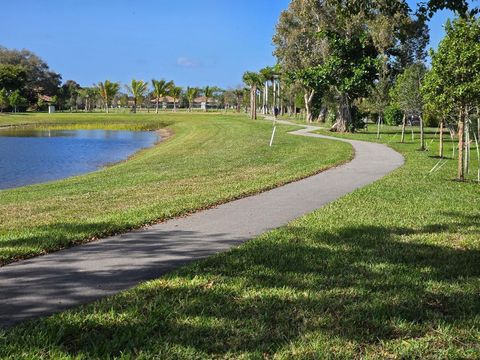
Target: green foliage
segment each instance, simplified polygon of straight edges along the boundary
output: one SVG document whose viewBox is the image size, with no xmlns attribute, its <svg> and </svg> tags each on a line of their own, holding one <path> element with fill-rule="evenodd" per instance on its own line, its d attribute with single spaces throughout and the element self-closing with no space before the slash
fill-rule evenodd
<svg viewBox="0 0 480 360">
<path fill-rule="evenodd" d="M 19 90 L 15 90 L 8 96 L 8 100 L 11 107 L 14 108 L 15 112 L 17 111 L 19 107 L 25 107 L 29 104 L 28 103 L 26 98 L 22 96 Z"/>
<path fill-rule="evenodd" d="M 190 107 L 196 97 L 198 97 L 199 93 L 199 89 L 194 87 L 187 87 L 186 94 L 190 105 Z"/>
<path fill-rule="evenodd" d="M 9 103 L 8 94 L 6 89 L 2 88 L 0 88 L 0 112 L 2 112 L 8 107 Z"/>
<path fill-rule="evenodd" d="M 115 82 L 112 82 L 108 80 L 104 81 L 106 82 L 100 82 L 97 86 L 98 91 L 104 102 L 105 107 L 108 113 L 108 108 L 110 105 L 112 100 L 118 93 L 120 88 L 120 84 Z"/>
<path fill-rule="evenodd" d="M 72 108 L 76 106 L 76 100 L 79 95 L 81 88 L 79 84 L 73 80 L 67 80 L 61 87 L 58 92 L 57 99 L 57 105 L 61 108 Z"/>
<path fill-rule="evenodd" d="M 397 77 L 395 85 L 391 90 L 390 95 L 392 102 L 406 114 L 409 116 L 419 116 L 423 113 L 425 102 L 422 91 L 422 85 L 427 71 L 425 65 L 422 63 L 416 63 L 406 68 L 404 72 Z"/>
<path fill-rule="evenodd" d="M 168 93 L 169 89 L 173 86 L 173 81 L 159 80 L 152 79 L 152 84 L 153 90 L 152 95 L 153 93 L 154 98 L 161 98 L 165 97 Z"/>
<path fill-rule="evenodd" d="M 248 71 L 243 74 L 243 80 L 246 85 L 250 87 L 254 87 L 257 88 L 262 85 L 263 81 L 262 80 L 262 76 L 259 74 L 255 72 Z"/>
<path fill-rule="evenodd" d="M 423 119 L 425 126 L 430 127 L 438 127 L 439 125 L 439 118 L 437 114 L 437 113 L 429 111 L 425 111 L 423 115 Z"/>
<path fill-rule="evenodd" d="M 11 90 L 20 90 L 22 96 L 25 96 L 30 104 L 36 104 L 40 88 L 43 95 L 53 96 L 57 94 L 61 81 L 61 75 L 50 70 L 46 62 L 30 51 L 26 50 L 11 50 L 4 47 L 0 46 L 0 65 L 8 65 L 17 67 L 23 70 L 25 74 L 21 74 L 22 80 L 25 75 L 24 81 L 22 86 L 10 89 Z"/>
<path fill-rule="evenodd" d="M 403 112 L 399 106 L 394 104 L 387 106 L 384 113 L 384 121 L 386 125 L 396 126 L 402 123 L 403 116 Z"/>
<path fill-rule="evenodd" d="M 24 68 L 20 65 L 2 64 L 0 62 L 0 88 L 6 89 L 8 91 L 23 90 L 27 83 L 27 74 Z"/>
<path fill-rule="evenodd" d="M 471 8 L 469 5 L 470 0 L 429 0 L 426 2 L 421 2 L 419 7 L 418 12 L 421 16 L 430 18 L 438 11 L 448 9 L 456 12 L 458 16 L 465 17 L 471 17 L 479 13 L 479 8 Z"/>
<path fill-rule="evenodd" d="M 477 105 L 480 97 L 480 19 L 456 19 L 453 23 L 449 21 L 446 25 L 446 37 L 440 42 L 437 51 L 431 51 L 432 63 L 432 70 L 427 74 L 423 91 L 430 107 L 442 109 L 446 115 L 455 109 L 453 108 L 462 109 L 467 105 Z"/>
<path fill-rule="evenodd" d="M 127 90 L 132 96 L 134 98 L 135 104 L 140 101 L 144 98 L 148 91 L 148 83 L 142 80 L 138 80 L 132 79 L 130 85 L 125 86 Z"/>
</svg>

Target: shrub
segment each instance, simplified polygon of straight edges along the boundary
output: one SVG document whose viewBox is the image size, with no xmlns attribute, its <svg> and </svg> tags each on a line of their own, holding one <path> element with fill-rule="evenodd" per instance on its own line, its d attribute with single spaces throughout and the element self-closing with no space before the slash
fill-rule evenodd
<svg viewBox="0 0 480 360">
<path fill-rule="evenodd" d="M 386 125 L 390 125 L 394 126 L 398 125 L 402 123 L 403 116 L 403 112 L 402 111 L 398 106 L 394 105 L 390 105 L 385 109 L 384 116 L 384 121 Z"/>
</svg>

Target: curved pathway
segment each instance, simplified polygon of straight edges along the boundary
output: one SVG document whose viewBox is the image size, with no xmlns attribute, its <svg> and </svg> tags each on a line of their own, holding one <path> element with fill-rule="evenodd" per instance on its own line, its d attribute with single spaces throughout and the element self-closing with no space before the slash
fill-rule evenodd
<svg viewBox="0 0 480 360">
<path fill-rule="evenodd" d="M 0 326 L 5 327 L 30 318 L 51 314 L 79 304 L 87 303 L 132 287 L 140 282 L 158 277 L 168 271 L 188 262 L 227 250 L 271 229 L 281 226 L 300 216 L 313 211 L 338 198 L 358 188 L 377 180 L 403 164 L 403 157 L 385 145 L 359 141 L 341 139 L 310 133 L 319 127 L 306 126 L 290 134 L 344 141 L 352 144 L 355 150 L 355 157 L 351 162 L 316 175 L 269 191 L 221 205 L 212 209 L 199 212 L 187 217 L 170 220 L 148 228 L 116 236 L 12 264 L 0 268 Z M 296 125 L 285 121 L 278 121 L 285 124 Z"/>
</svg>

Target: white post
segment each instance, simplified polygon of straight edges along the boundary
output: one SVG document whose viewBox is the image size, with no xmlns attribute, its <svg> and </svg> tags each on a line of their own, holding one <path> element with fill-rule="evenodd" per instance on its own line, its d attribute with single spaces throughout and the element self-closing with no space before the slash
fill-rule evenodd
<svg viewBox="0 0 480 360">
<path fill-rule="evenodd" d="M 269 146 L 271 147 L 273 143 L 274 137 L 276 131 L 276 127 L 275 125 L 272 132 L 272 136 L 271 137 Z"/>
</svg>

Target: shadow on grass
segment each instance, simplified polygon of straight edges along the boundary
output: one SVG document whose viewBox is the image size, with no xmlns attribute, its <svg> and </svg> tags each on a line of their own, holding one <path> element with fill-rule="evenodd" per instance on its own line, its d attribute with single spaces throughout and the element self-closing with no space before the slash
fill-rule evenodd
<svg viewBox="0 0 480 360">
<path fill-rule="evenodd" d="M 13 332 L 11 340 L 21 348 L 56 348 L 69 355 L 81 355 L 91 358 L 136 354 L 141 350 L 145 354 L 165 353 L 185 349 L 210 356 L 224 356 L 243 353 L 271 354 L 308 334 L 318 333 L 362 346 L 405 337 L 420 337 L 441 323 L 466 332 L 473 331 L 467 320 L 478 319 L 480 312 L 477 287 L 480 274 L 480 251 L 434 245 L 404 240 L 407 236 L 455 232 L 466 227 L 480 227 L 480 216 L 465 217 L 451 212 L 448 217 L 457 217 L 458 222 L 433 224 L 418 229 L 376 226 L 337 227 L 335 231 L 325 231 L 309 227 L 289 227 L 274 232 L 226 253 L 200 261 L 147 285 L 69 314 L 26 325 L 23 329 L 31 336 L 41 331 L 44 335 L 41 343 L 24 343 L 18 333 Z M 463 340 L 464 346 L 475 348 L 479 345 Z M 196 234 L 185 234 L 185 239 L 191 240 Z"/>
</svg>

